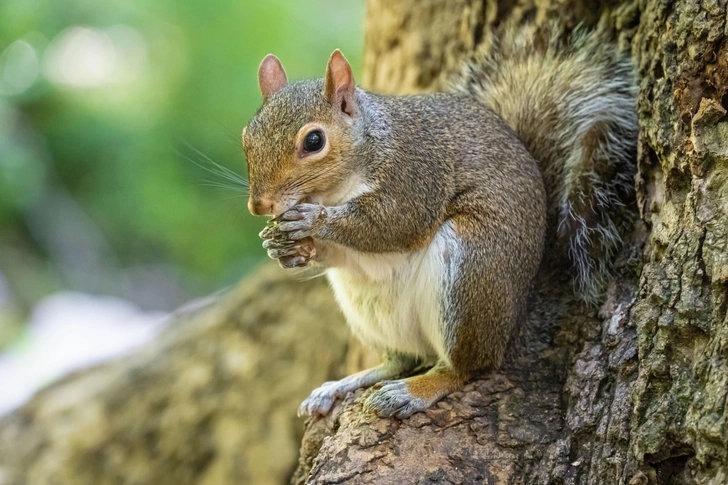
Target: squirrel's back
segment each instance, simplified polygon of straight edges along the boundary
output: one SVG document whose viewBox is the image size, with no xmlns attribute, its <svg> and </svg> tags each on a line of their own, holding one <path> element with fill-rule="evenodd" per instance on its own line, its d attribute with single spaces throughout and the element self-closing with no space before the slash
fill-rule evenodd
<svg viewBox="0 0 728 485">
<path fill-rule="evenodd" d="M 550 225 L 555 227 L 556 241 L 567 253 L 573 264 L 578 292 L 589 301 L 598 296 L 609 273 L 614 255 L 621 245 L 623 231 L 632 222 L 633 212 L 630 206 L 634 197 L 635 152 L 638 129 L 636 110 L 636 88 L 631 61 L 603 33 L 579 29 L 566 35 L 557 24 L 542 28 L 510 25 L 472 57 L 455 83 L 456 91 L 469 93 L 500 115 L 526 145 L 541 167 L 547 191 Z"/>
</svg>

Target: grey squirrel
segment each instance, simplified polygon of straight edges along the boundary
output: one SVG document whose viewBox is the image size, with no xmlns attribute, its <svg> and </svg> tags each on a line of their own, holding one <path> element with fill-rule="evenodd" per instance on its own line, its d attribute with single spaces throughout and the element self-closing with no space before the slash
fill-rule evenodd
<svg viewBox="0 0 728 485">
<path fill-rule="evenodd" d="M 450 93 L 409 96 L 382 96 L 356 87 L 350 65 L 338 50 L 331 55 L 324 79 L 289 82 L 279 60 L 268 54 L 257 73 L 264 104 L 242 132 L 249 170 L 250 188 L 249 209 L 253 214 L 275 216 L 261 234 L 268 254 L 286 268 L 314 265 L 325 268 L 335 295 L 356 337 L 384 353 L 383 364 L 317 388 L 300 406 L 300 414 L 324 414 L 347 392 L 381 383 L 365 398 L 364 406 L 383 416 L 405 417 L 425 409 L 480 372 L 499 368 L 515 327 L 522 318 L 547 242 L 571 259 L 576 290 L 586 301 L 597 299 L 621 241 L 622 226 L 630 222 L 623 205 L 633 197 L 634 156 L 637 136 L 636 89 L 631 62 L 600 32 L 578 30 L 568 35 L 556 28 L 510 27 L 491 47 L 470 57 Z M 423 374 L 396 380 L 425 361 L 435 365 Z"/>
</svg>

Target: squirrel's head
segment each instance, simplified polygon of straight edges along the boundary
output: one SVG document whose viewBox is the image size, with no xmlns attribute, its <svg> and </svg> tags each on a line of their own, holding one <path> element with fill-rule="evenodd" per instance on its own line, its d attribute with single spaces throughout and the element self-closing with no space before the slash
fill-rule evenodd
<svg viewBox="0 0 728 485">
<path fill-rule="evenodd" d="M 346 181 L 352 175 L 351 162 L 355 127 L 358 113 L 355 84 L 351 67 L 340 51 L 336 50 L 330 57 L 324 79 L 288 83 L 284 69 L 276 57 L 268 54 L 262 62 L 258 72 L 259 85 L 263 98 L 263 105 L 243 131 L 242 138 L 248 165 L 250 188 L 249 211 L 255 215 L 279 215 L 300 202 L 335 204 Z"/>
</svg>

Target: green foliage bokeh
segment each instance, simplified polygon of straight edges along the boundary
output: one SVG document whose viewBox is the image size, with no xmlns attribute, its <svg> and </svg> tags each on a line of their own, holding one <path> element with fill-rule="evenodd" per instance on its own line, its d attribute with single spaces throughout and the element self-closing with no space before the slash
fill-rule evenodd
<svg viewBox="0 0 728 485">
<path fill-rule="evenodd" d="M 86 0 L 4 0 L 0 5 L 0 84 L 24 78 L 12 69 L 33 68 L 33 51 L 37 58 L 37 75 L 22 92 L 0 93 L 0 269 L 15 295 L 27 305 L 53 289 L 66 288 L 125 295 L 129 268 L 162 267 L 173 278 L 180 300 L 233 283 L 266 256 L 256 235 L 264 223 L 248 215 L 245 198 L 201 184 L 212 176 L 186 158 L 205 163 L 196 150 L 238 173 L 245 174 L 244 158 L 239 141 L 240 130 L 261 103 L 255 76 L 259 62 L 270 51 L 280 57 L 290 78 L 321 77 L 328 57 L 334 48 L 341 48 L 358 72 L 362 41 L 363 1 L 309 1 L 155 0 L 110 0 L 96 3 Z M 118 78 L 80 87 L 53 77 L 53 55 L 65 34 L 87 28 L 129 51 L 114 60 L 99 59 L 100 64 L 127 62 L 113 69 Z M 142 303 L 163 307 L 179 301 L 155 302 L 153 296 Z M 66 59 L 67 69 L 74 69 L 74 59 Z"/>
</svg>

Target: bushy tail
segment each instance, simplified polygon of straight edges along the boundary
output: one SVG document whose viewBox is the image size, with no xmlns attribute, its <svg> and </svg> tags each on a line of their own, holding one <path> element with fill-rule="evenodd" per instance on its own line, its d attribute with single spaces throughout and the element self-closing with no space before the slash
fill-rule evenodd
<svg viewBox="0 0 728 485">
<path fill-rule="evenodd" d="M 638 128 L 636 109 L 637 90 L 630 60 L 602 33 L 580 29 L 566 35 L 560 26 L 553 24 L 545 28 L 505 26 L 502 34 L 486 43 L 466 65 L 455 86 L 458 91 L 471 93 L 501 116 L 518 135 L 541 165 L 549 199 L 549 219 L 556 228 L 557 243 L 566 251 L 573 264 L 577 292 L 588 301 L 595 301 L 609 277 L 613 259 L 622 242 L 621 235 L 633 219 L 635 159 Z"/>
</svg>

